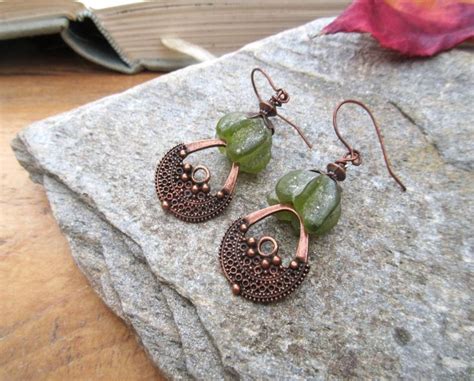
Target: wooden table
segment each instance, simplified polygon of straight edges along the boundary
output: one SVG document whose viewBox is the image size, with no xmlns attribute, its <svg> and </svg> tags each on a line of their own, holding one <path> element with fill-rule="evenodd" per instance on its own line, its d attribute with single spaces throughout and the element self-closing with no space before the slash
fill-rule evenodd
<svg viewBox="0 0 474 381">
<path fill-rule="evenodd" d="M 73 261 L 68 246 L 53 217 L 45 194 L 41 186 L 31 182 L 26 171 L 18 164 L 8 144 L 16 133 L 32 122 L 68 110 L 110 94 L 115 93 L 156 77 L 157 73 L 144 73 L 132 76 L 123 75 L 102 69 L 81 59 L 54 38 L 43 38 L 33 43 L 29 40 L 21 40 L 14 43 L 0 42 L 0 143 L 1 147 L 0 234 L 0 380 L 69 380 L 73 379 L 116 380 L 163 380 L 137 343 L 131 330 L 111 312 L 94 292 Z"/>
</svg>

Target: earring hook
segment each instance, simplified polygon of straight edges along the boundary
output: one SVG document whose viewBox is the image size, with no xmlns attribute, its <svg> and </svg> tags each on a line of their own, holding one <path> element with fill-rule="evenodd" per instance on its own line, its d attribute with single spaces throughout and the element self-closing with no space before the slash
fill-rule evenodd
<svg viewBox="0 0 474 381">
<path fill-rule="evenodd" d="M 282 106 L 282 104 L 287 103 L 290 99 L 289 94 L 283 89 L 276 86 L 270 76 L 261 68 L 254 68 L 251 73 L 251 80 L 254 91 L 259 102 L 259 112 L 256 116 L 261 116 L 264 120 L 266 126 L 274 132 L 274 128 L 272 124 L 268 119 L 268 117 L 277 116 L 295 129 L 300 136 L 309 148 L 312 149 L 312 145 L 297 125 L 278 113 L 277 108 Z M 264 76 L 271 87 L 275 92 L 267 102 L 261 96 L 257 88 L 255 80 L 255 74 L 258 72 Z"/>
<path fill-rule="evenodd" d="M 251 73 L 251 80 L 254 91 L 260 103 L 265 103 L 265 102 L 259 93 L 255 81 L 255 74 L 258 72 L 262 74 L 266 79 L 272 88 L 277 94 L 276 100 L 282 103 L 287 103 L 290 99 L 290 98 L 287 92 L 281 88 L 278 88 L 274 83 L 270 76 L 261 68 L 254 68 Z M 276 96 L 271 96 L 273 100 Z"/>
<path fill-rule="evenodd" d="M 359 106 L 367 112 L 373 124 L 379 141 L 386 167 L 390 175 L 399 185 L 403 191 L 406 191 L 406 187 L 398 177 L 392 170 L 386 150 L 381 130 L 374 116 L 368 107 L 360 101 L 350 99 L 343 101 L 337 105 L 333 113 L 333 127 L 338 138 L 343 144 L 347 148 L 348 152 L 340 159 L 335 162 L 328 165 L 328 173 L 341 182 L 345 177 L 345 170 L 347 163 L 350 163 L 357 166 L 361 164 L 361 160 L 360 153 L 356 150 L 342 137 L 337 124 L 337 114 L 341 107 L 345 104 L 351 103 Z"/>
</svg>

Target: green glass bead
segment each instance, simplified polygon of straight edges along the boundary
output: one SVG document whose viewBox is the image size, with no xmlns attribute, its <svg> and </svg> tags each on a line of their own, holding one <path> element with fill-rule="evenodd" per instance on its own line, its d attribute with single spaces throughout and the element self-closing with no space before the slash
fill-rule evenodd
<svg viewBox="0 0 474 381">
<path fill-rule="evenodd" d="M 238 162 L 240 166 L 240 170 L 247 173 L 255 174 L 261 171 L 266 168 L 271 159 L 271 136 L 268 144 L 263 144 L 255 151 L 248 155 L 241 158 Z"/>
<path fill-rule="evenodd" d="M 248 114 L 243 112 L 233 112 L 225 115 L 218 121 L 216 128 L 216 136 L 224 141 L 229 142 L 233 134 L 246 124 L 240 123 L 248 119 Z M 224 154 L 226 154 L 226 147 L 219 147 L 219 151 Z"/>
<path fill-rule="evenodd" d="M 321 236 L 325 234 L 331 230 L 337 223 L 340 217 L 341 213 L 341 204 L 339 201 L 339 203 L 333 211 L 327 216 L 322 225 L 320 225 L 318 229 L 316 229 L 314 233 L 318 236 Z"/>
<path fill-rule="evenodd" d="M 216 133 L 217 137 L 227 142 L 231 138 L 234 133 L 244 126 L 241 122 L 248 120 L 248 114 L 243 112 L 233 112 L 225 115 L 218 121 L 216 128 Z"/>
<path fill-rule="evenodd" d="M 319 175 L 318 173 L 312 171 L 306 170 L 295 170 L 289 172 L 278 180 L 275 190 L 276 192 L 276 196 L 280 203 L 293 204 L 295 197 L 301 193 L 309 182 Z"/>
<path fill-rule="evenodd" d="M 267 202 L 270 206 L 275 205 L 279 203 L 281 203 L 280 202 L 277 195 L 276 196 L 276 192 L 274 190 L 267 194 Z"/>
<path fill-rule="evenodd" d="M 239 164 L 241 171 L 249 173 L 257 173 L 264 169 L 270 161 L 271 157 L 272 136 L 271 132 L 265 125 L 262 118 L 252 118 L 238 123 L 242 125 L 227 142 L 226 156 L 232 161 Z"/>
<path fill-rule="evenodd" d="M 340 197 L 341 191 L 339 186 L 336 182 L 326 175 L 311 171 L 303 170 L 296 170 L 288 173 L 279 180 L 274 191 L 267 196 L 267 200 L 270 206 L 280 203 L 289 205 L 294 207 L 296 211 L 301 217 L 306 231 L 311 234 L 323 235 L 333 228 L 337 223 L 340 217 L 341 211 Z M 296 232 L 299 233 L 299 223 L 298 219 L 294 214 L 287 212 L 280 212 L 276 214 L 278 219 L 286 222 L 290 222 Z"/>
<path fill-rule="evenodd" d="M 271 132 L 265 125 L 263 119 L 259 117 L 253 118 L 249 118 L 248 114 L 241 112 L 233 112 L 226 115 L 220 119 L 216 127 L 216 133 L 217 137 L 225 141 L 227 144 L 226 148 L 220 147 L 220 152 L 224 154 L 232 161 L 239 164 L 241 171 L 254 174 L 259 172 L 265 168 L 271 159 L 271 145 L 272 141 Z"/>
<path fill-rule="evenodd" d="M 282 221 L 291 222 L 294 218 L 297 222 L 298 220 L 294 214 L 290 212 L 283 211 L 275 214 L 275 216 L 280 220 Z M 279 199 L 275 191 L 273 191 L 267 195 L 267 201 L 270 206 L 282 203 Z"/>
<path fill-rule="evenodd" d="M 310 234 L 314 234 L 321 235 L 327 232 L 336 225 L 340 216 L 341 189 L 335 181 L 326 175 L 321 174 L 309 182 L 302 192 L 295 197 L 294 204 L 295 209 L 301 217 L 306 231 Z"/>
<path fill-rule="evenodd" d="M 238 162 L 255 151 L 263 145 L 267 144 L 270 139 L 271 141 L 271 132 L 265 125 L 262 118 L 252 118 L 239 123 L 240 128 L 232 134 L 232 136 L 226 140 L 227 144 L 228 157 L 234 162 Z"/>
</svg>

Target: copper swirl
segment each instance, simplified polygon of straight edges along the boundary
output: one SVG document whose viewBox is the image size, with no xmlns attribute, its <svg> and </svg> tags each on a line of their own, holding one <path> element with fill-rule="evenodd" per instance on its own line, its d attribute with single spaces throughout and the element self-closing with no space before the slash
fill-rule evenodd
<svg viewBox="0 0 474 381">
<path fill-rule="evenodd" d="M 287 205 L 279 204 L 258 211 L 238 219 L 230 226 L 222 240 L 219 253 L 220 263 L 225 276 L 231 284 L 233 293 L 255 302 L 268 303 L 280 300 L 292 293 L 302 282 L 306 276 L 310 267 L 308 263 L 308 237 L 300 218 L 294 209 Z M 300 222 L 300 236 L 295 255 L 288 266 L 283 266 L 279 257 L 276 253 L 279 248 L 275 245 L 270 253 L 261 253 L 259 241 L 252 237 L 247 238 L 246 233 L 251 225 L 279 211 L 287 211 L 295 214 Z M 264 236 L 260 240 L 276 242 L 272 237 Z M 268 257 L 273 255 L 273 259 Z"/>
<path fill-rule="evenodd" d="M 211 194 L 209 185 L 194 178 L 191 165 L 184 163 L 184 159 L 190 154 L 199 150 L 213 147 L 226 146 L 225 142 L 219 139 L 210 139 L 186 144 L 179 144 L 166 153 L 157 167 L 155 177 L 155 186 L 157 194 L 163 208 L 182 220 L 188 222 L 201 222 L 206 221 L 220 214 L 230 203 L 237 179 L 239 168 L 237 164 L 233 163 L 231 170 L 223 187 L 215 194 Z M 196 166 L 200 169 L 205 168 L 208 177 L 210 177 L 210 171 L 205 166 Z"/>
</svg>

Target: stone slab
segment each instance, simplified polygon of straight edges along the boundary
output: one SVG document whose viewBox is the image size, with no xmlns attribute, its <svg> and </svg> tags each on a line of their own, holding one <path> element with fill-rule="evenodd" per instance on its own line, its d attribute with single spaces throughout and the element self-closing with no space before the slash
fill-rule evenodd
<svg viewBox="0 0 474 381">
<path fill-rule="evenodd" d="M 407 60 L 381 48 L 368 36 L 353 34 L 322 36 L 319 32 L 329 20 L 320 20 L 258 42 L 215 61 L 186 68 L 130 90 L 35 124 L 20 133 L 13 145 L 19 159 L 35 180 L 50 176 L 70 190 L 76 197 L 123 237 L 128 237 L 143 255 L 154 276 L 193 308 L 192 319 L 198 319 L 220 358 L 215 367 L 222 366 L 226 374 L 244 379 L 324 379 L 329 377 L 390 378 L 469 378 L 473 350 L 472 331 L 473 175 L 473 119 L 471 110 L 474 76 L 472 49 L 455 49 L 430 59 Z M 299 291 L 279 304 L 262 306 L 232 296 L 219 268 L 217 257 L 219 241 L 231 220 L 265 206 L 265 195 L 288 169 L 321 167 L 344 153 L 330 126 L 332 108 L 343 98 L 358 98 L 367 103 L 379 120 L 394 167 L 409 188 L 402 194 L 386 174 L 373 130 L 366 116 L 359 110 L 347 108 L 340 120 L 341 126 L 363 155 L 364 166 L 351 169 L 343 188 L 343 212 L 339 225 L 328 235 L 310 243 L 311 272 Z M 300 125 L 316 145 L 309 153 L 293 131 L 278 122 L 273 147 L 273 161 L 260 176 L 240 175 L 235 198 L 225 213 L 214 220 L 198 225 L 182 223 L 160 209 L 153 186 L 154 171 L 159 158 L 175 144 L 214 136 L 214 124 L 225 112 L 257 108 L 249 81 L 250 70 L 257 65 L 267 70 L 280 87 L 286 88 L 293 98 L 282 112 Z M 287 227 L 268 219 L 263 226 L 283 242 L 297 242 Z M 201 156 L 209 167 L 224 172 L 229 168 L 225 158 L 214 152 Z M 114 261 L 108 263 L 110 275 Z"/>
</svg>

